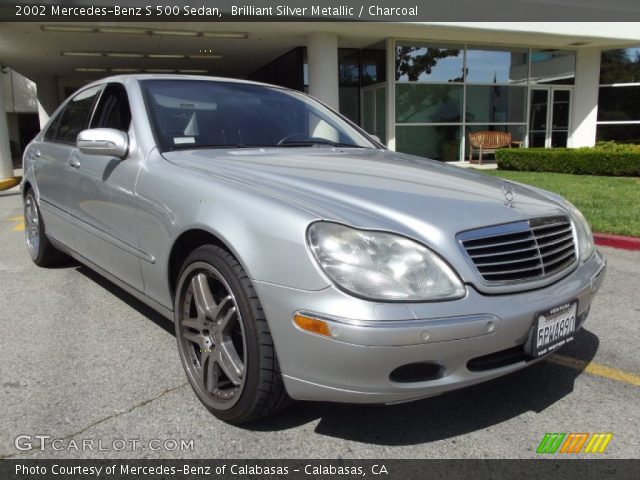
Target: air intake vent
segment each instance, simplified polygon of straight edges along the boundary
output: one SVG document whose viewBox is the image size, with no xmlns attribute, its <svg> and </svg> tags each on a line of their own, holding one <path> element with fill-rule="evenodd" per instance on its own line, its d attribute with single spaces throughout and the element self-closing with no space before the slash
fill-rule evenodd
<svg viewBox="0 0 640 480">
<path fill-rule="evenodd" d="M 551 217 L 489 227 L 461 233 L 457 237 L 474 265 L 485 282 L 495 284 L 513 283 L 537 280 L 552 276 L 572 266 L 577 259 L 571 222 L 567 217 Z"/>
</svg>

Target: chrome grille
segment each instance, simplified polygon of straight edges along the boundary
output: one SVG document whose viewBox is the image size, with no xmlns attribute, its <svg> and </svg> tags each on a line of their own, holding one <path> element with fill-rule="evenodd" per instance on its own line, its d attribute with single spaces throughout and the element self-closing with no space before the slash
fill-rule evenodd
<svg viewBox="0 0 640 480">
<path fill-rule="evenodd" d="M 488 227 L 461 233 L 457 237 L 472 262 L 484 280 L 489 283 L 512 283 L 543 279 L 554 275 L 572 266 L 576 260 L 576 250 L 571 223 L 567 217 L 550 217 Z"/>
</svg>

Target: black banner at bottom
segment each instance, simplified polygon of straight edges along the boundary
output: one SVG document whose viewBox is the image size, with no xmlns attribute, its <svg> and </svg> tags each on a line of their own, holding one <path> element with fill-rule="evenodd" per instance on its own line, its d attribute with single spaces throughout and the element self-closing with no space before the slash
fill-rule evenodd
<svg viewBox="0 0 640 480">
<path fill-rule="evenodd" d="M 482 480 L 507 479 L 518 480 L 524 478 L 573 480 L 640 479 L 640 460 L 567 459 L 517 460 L 284 460 L 210 460 L 206 459 L 162 460 L 30 460 L 5 459 L 0 461 L 0 479 L 5 480 L 33 480 L 56 479 L 64 480 L 95 479 L 127 480 L 132 479 L 235 479 L 239 480 L 260 479 L 359 479 L 364 477 L 389 480 L 422 479 Z"/>
</svg>

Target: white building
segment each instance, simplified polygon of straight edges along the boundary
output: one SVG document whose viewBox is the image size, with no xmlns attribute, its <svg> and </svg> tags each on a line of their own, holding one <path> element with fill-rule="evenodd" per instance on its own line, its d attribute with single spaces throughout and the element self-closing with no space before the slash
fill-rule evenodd
<svg viewBox="0 0 640 480">
<path fill-rule="evenodd" d="M 0 125 L 0 178 L 10 176 L 9 136 L 19 147 L 25 146 L 16 117 L 16 105 L 28 105 L 33 119 L 38 108 L 41 122 L 77 87 L 102 76 L 138 72 L 179 72 L 250 78 L 308 91 L 381 138 L 392 149 L 446 161 L 464 160 L 468 151 L 468 133 L 483 130 L 510 131 L 513 139 L 525 146 L 568 147 L 592 146 L 597 140 L 640 142 L 640 23 L 176 23 L 166 23 L 68 23 L 60 24 L 10 23 L 0 26 L 0 64 L 20 74 L 3 75 L 4 100 L 0 112 L 9 114 L 7 126 Z M 29 101 L 29 82 L 10 80 L 22 75 L 34 81 L 38 103 Z"/>
</svg>

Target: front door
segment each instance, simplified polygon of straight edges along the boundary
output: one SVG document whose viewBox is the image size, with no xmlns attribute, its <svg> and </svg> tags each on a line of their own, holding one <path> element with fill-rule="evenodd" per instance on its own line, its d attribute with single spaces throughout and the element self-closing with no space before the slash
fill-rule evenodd
<svg viewBox="0 0 640 480">
<path fill-rule="evenodd" d="M 572 95 L 572 89 L 565 87 L 536 87 L 531 89 L 530 96 L 528 147 L 567 147 L 570 127 L 570 118 Z"/>
<path fill-rule="evenodd" d="M 74 226 L 74 236 L 76 251 L 92 262 L 131 286 L 142 291 L 143 285 L 139 261 L 140 255 L 136 230 L 136 217 L 134 187 L 140 165 L 139 152 L 134 147 L 124 160 L 104 155 L 83 154 L 77 147 L 71 152 L 70 159 L 71 170 L 68 177 L 69 191 L 69 206 Z M 131 127 L 131 114 L 126 90 L 122 84 L 114 83 L 107 85 L 103 91 L 88 128 L 112 128 L 129 133 L 131 145 L 135 146 L 134 133 Z"/>
</svg>

